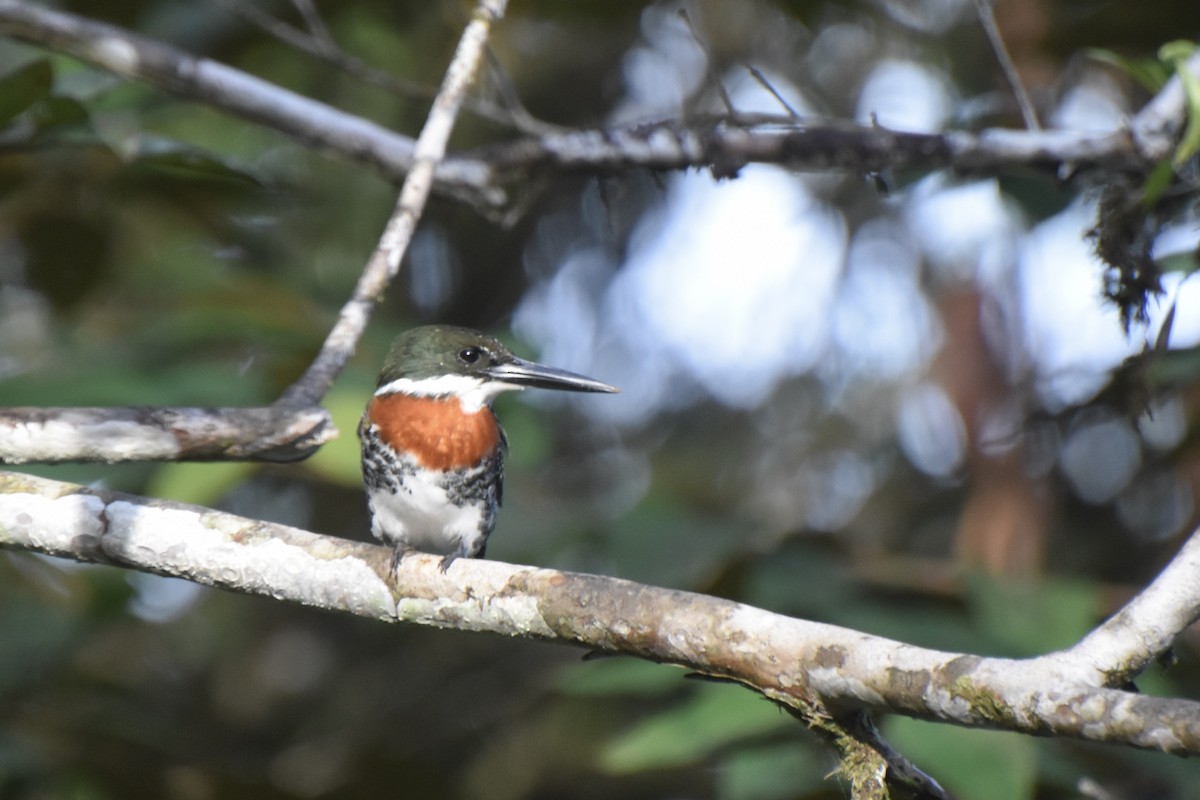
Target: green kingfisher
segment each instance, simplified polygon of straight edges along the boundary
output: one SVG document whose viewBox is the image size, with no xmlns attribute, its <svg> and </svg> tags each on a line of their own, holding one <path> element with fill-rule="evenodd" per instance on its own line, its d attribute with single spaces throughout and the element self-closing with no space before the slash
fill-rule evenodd
<svg viewBox="0 0 1200 800">
<path fill-rule="evenodd" d="M 499 393 L 532 387 L 581 392 L 617 392 L 617 388 L 581 375 L 520 359 L 498 340 L 472 329 L 434 324 L 409 330 L 394 340 L 358 429 L 363 471 L 374 536 L 394 548 L 393 571 L 406 551 L 415 550 L 443 555 L 440 566 L 444 572 L 457 557 L 483 557 L 502 497 L 503 459 L 508 441 L 490 406 Z"/>
</svg>

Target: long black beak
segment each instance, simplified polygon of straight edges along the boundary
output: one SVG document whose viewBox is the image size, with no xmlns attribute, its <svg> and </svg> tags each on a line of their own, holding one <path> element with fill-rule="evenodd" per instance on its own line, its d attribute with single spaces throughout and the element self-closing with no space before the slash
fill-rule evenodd
<svg viewBox="0 0 1200 800">
<path fill-rule="evenodd" d="M 492 379 L 513 385 L 564 391 L 614 393 L 619 392 L 618 388 L 579 374 L 513 357 L 513 361 L 507 361 L 488 368 L 485 373 Z"/>
</svg>

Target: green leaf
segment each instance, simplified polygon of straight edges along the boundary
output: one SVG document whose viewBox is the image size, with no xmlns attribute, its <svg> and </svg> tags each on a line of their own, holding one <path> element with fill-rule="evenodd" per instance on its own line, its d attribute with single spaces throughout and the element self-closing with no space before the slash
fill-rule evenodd
<svg viewBox="0 0 1200 800">
<path fill-rule="evenodd" d="M 1197 45 L 1189 40 L 1174 40 L 1160 46 L 1158 53 L 1159 60 L 1169 64 L 1177 64 L 1188 59 L 1195 52 Z"/>
<path fill-rule="evenodd" d="M 744 738 L 792 728 L 797 723 L 774 705 L 746 689 L 732 685 L 702 684 L 689 700 L 664 712 L 653 715 L 626 733 L 610 742 L 601 754 L 600 767 L 609 773 L 624 774 L 651 769 L 681 766 L 694 763 L 721 747 Z"/>
<path fill-rule="evenodd" d="M 53 70 L 48 60 L 39 60 L 28 64 L 0 78 L 0 127 L 5 126 L 17 116 L 39 101 L 49 96 L 53 85 Z"/>
<path fill-rule="evenodd" d="M 1187 275 L 1196 271 L 1200 265 L 1195 250 L 1187 250 L 1159 256 L 1154 260 L 1161 273 L 1177 272 Z"/>
<path fill-rule="evenodd" d="M 1170 77 L 1172 70 L 1160 60 L 1150 58 L 1134 59 L 1127 58 L 1109 50 L 1097 48 L 1084 50 L 1086 55 L 1094 60 L 1111 65 L 1128 74 L 1148 91 L 1154 93 L 1158 92 Z"/>
<path fill-rule="evenodd" d="M 1187 108 L 1187 124 L 1176 150 L 1173 160 L 1176 167 L 1186 161 L 1200 149 L 1200 79 L 1189 70 L 1186 63 L 1196 50 L 1196 43 L 1184 40 L 1177 40 L 1163 45 L 1159 51 L 1159 56 L 1162 61 L 1171 64 L 1184 89 Z"/>
<path fill-rule="evenodd" d="M 1145 180 L 1142 189 L 1142 198 L 1144 203 L 1149 206 L 1157 202 L 1172 181 L 1174 174 L 1174 162 L 1167 160 L 1163 160 L 1157 163 Z"/>
<path fill-rule="evenodd" d="M 245 462 L 214 462 L 208 463 L 178 462 L 165 464 L 157 470 L 146 488 L 146 493 L 151 496 L 199 505 L 211 505 L 248 477 L 257 468 L 256 464 Z"/>
<path fill-rule="evenodd" d="M 1148 385 L 1155 389 L 1165 388 L 1174 390 L 1194 384 L 1200 376 L 1200 348 L 1193 347 L 1184 349 L 1173 349 L 1159 355 L 1150 363 L 1147 378 Z"/>
<path fill-rule="evenodd" d="M 1200 79 L 1181 64 L 1177 70 L 1185 91 L 1188 120 L 1185 129 L 1175 153 L 1174 162 L 1177 166 L 1185 162 L 1200 149 Z"/>
<path fill-rule="evenodd" d="M 885 738 L 896 748 L 961 800 L 1022 800 L 1036 796 L 1037 751 L 1032 740 L 1019 734 L 990 731 L 964 729 L 948 725 L 923 722 L 903 717 L 894 717 L 886 720 L 883 726 Z"/>
</svg>

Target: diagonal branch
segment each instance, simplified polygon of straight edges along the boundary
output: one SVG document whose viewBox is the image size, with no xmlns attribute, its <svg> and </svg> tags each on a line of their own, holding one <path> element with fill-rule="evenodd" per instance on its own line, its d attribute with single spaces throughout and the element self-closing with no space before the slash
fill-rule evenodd
<svg viewBox="0 0 1200 800">
<path fill-rule="evenodd" d="M 508 0 L 480 0 L 473 18 L 465 29 L 413 151 L 411 168 L 402 186 L 396 207 L 349 300 L 343 307 L 319 354 L 302 377 L 285 392 L 279 403 L 286 405 L 300 405 L 319 402 L 352 354 L 365 328 L 371 312 L 396 274 L 432 189 L 435 170 L 444 157 L 449 138 L 469 87 L 481 62 L 492 27 L 503 15 Z"/>
<path fill-rule="evenodd" d="M 191 54 L 109 24 L 15 0 L 0 0 L 0 34 L 68 55 L 121 76 L 143 82 L 186 99 L 198 101 L 281 132 L 316 150 L 334 153 L 369 165 L 397 182 L 411 169 L 416 154 L 413 140 L 360 117 L 352 115 L 217 62 Z M 445 190 L 485 206 L 503 202 L 495 192 L 478 191 L 489 184 L 486 175 L 477 174 L 478 165 L 464 164 L 444 167 L 438 177 Z"/>
<path fill-rule="evenodd" d="M 414 554 L 404 558 L 393 581 L 389 574 L 390 550 L 176 503 L 156 501 L 11 473 L 0 473 L 0 546 L 186 578 L 205 584 L 378 619 L 560 642 L 674 664 L 744 684 L 800 712 L 811 725 L 829 701 L 844 707 L 880 708 L 934 721 L 1128 745 L 1178 754 L 1200 755 L 1200 702 L 1148 696 L 1090 684 L 1055 655 L 1019 661 L 935 651 L 831 625 L 791 618 L 731 601 L 605 577 L 461 558 L 444 574 L 436 557 Z M 1149 589 L 1180 575 L 1167 570 Z"/>
</svg>

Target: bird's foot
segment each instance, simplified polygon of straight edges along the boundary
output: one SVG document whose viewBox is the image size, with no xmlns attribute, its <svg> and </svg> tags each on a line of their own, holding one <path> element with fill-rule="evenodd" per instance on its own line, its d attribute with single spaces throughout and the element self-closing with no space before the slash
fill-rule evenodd
<svg viewBox="0 0 1200 800">
<path fill-rule="evenodd" d="M 444 573 L 447 572 L 452 563 L 459 558 L 484 558 L 486 543 L 479 545 L 477 549 L 472 550 L 465 546 L 460 545 L 459 549 L 444 556 L 441 560 L 439 566 L 440 571 Z"/>
<path fill-rule="evenodd" d="M 390 570 L 392 575 L 397 576 L 399 569 L 403 556 L 410 552 L 410 548 L 400 547 L 394 547 L 391 559 L 390 560 Z"/>
</svg>

